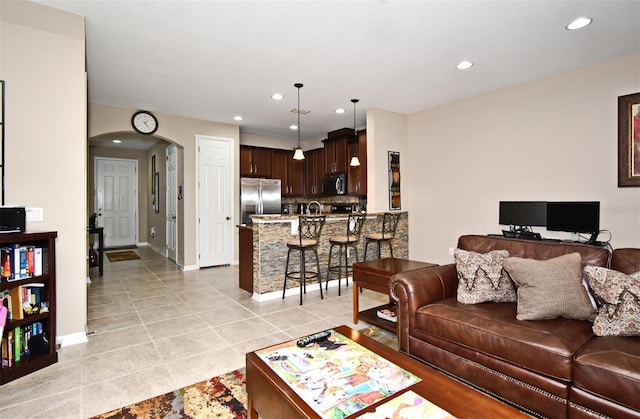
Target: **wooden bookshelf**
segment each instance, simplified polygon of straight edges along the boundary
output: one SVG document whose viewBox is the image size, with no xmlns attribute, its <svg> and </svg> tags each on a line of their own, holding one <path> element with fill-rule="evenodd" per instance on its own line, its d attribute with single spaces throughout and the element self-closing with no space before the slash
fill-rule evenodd
<svg viewBox="0 0 640 419">
<path fill-rule="evenodd" d="M 58 232 L 41 232 L 39 233 L 20 233 L 0 234 L 0 248 L 9 248 L 17 246 L 31 246 L 42 249 L 42 273 L 22 279 L 9 280 L 3 277 L 0 283 L 0 294 L 11 293 L 15 296 L 15 291 L 23 286 L 31 284 L 42 284 L 39 291 L 40 303 L 49 302 L 48 311 L 40 312 L 40 304 L 38 314 L 24 314 L 22 320 L 16 313 L 12 313 L 13 319 L 6 322 L 2 338 L 2 363 L 0 369 L 0 385 L 4 384 L 57 362 L 56 339 L 56 287 L 55 242 Z M 28 348 L 28 339 L 27 332 L 36 330 L 41 329 L 48 341 L 46 353 L 37 354 L 21 353 L 19 362 L 15 360 L 15 347 L 12 353 L 12 365 L 8 366 L 8 342 L 9 334 L 12 333 L 14 344 L 16 333 L 24 334 L 24 349 Z"/>
</svg>

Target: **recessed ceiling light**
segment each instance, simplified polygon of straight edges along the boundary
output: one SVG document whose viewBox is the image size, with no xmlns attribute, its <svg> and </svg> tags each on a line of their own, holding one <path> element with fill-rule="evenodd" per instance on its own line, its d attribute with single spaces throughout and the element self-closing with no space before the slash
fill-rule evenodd
<svg viewBox="0 0 640 419">
<path fill-rule="evenodd" d="M 242 121 L 243 119 L 243 117 L 239 115 L 236 116 L 235 115 L 233 119 L 237 121 Z"/>
<path fill-rule="evenodd" d="M 285 97 L 283 95 L 279 93 L 276 93 L 271 96 L 273 98 L 271 99 L 277 100 L 281 100 Z"/>
<path fill-rule="evenodd" d="M 293 124 L 288 127 L 292 130 L 297 130 L 298 128 L 298 126 L 294 124 Z"/>
<path fill-rule="evenodd" d="M 335 110 L 335 113 L 339 114 L 343 114 L 347 111 L 343 108 L 339 108 Z"/>
<path fill-rule="evenodd" d="M 112 142 L 118 144 L 122 143 L 122 141 L 118 139 L 114 139 L 113 141 L 112 139 Z"/>
<path fill-rule="evenodd" d="M 566 26 L 566 29 L 571 30 L 575 30 L 583 28 L 587 26 L 592 23 L 592 19 L 584 17 L 581 17 L 576 19 Z"/>
<path fill-rule="evenodd" d="M 460 70 L 465 70 L 471 68 L 473 65 L 473 63 L 465 60 L 456 65 L 456 68 Z"/>
</svg>

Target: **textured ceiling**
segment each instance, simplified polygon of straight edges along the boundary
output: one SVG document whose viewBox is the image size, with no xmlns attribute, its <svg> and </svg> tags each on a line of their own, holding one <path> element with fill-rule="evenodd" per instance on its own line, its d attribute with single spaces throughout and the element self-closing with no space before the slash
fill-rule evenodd
<svg viewBox="0 0 640 419">
<path fill-rule="evenodd" d="M 302 139 L 322 139 L 328 131 L 353 126 L 353 98 L 360 98 L 357 110 L 357 127 L 364 127 L 366 110 L 374 107 L 401 113 L 413 113 L 516 84 L 556 74 L 640 50 L 640 1 L 242 1 L 112 1 L 89 1 L 41 0 L 37 2 L 86 16 L 87 58 L 90 102 L 239 125 L 241 132 L 296 139 L 288 125 L 296 122 L 296 115 L 290 112 L 297 104 L 296 82 L 305 83 L 301 91 L 301 107 L 312 112 L 301 117 Z M 590 16 L 594 23 L 580 31 L 567 31 L 564 26 L 579 16 Z M 469 71 L 456 70 L 455 65 L 465 59 L 475 63 Z M 275 91 L 284 94 L 284 100 L 277 102 L 269 98 Z M 340 106 L 348 111 L 340 116 L 333 111 Z M 238 123 L 232 118 L 241 114 L 245 119 Z"/>
</svg>

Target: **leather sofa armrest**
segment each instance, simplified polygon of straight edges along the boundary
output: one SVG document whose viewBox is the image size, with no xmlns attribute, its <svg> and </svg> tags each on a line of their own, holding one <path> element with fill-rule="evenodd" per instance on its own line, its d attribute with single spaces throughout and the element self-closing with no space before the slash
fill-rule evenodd
<svg viewBox="0 0 640 419">
<path fill-rule="evenodd" d="M 400 273 L 392 276 L 390 283 L 390 295 L 396 303 L 397 319 L 397 333 L 400 350 L 408 354 L 409 333 L 415 328 L 416 320 L 416 313 L 419 308 L 430 303 L 456 296 L 458 282 L 455 264 L 449 264 Z"/>
</svg>

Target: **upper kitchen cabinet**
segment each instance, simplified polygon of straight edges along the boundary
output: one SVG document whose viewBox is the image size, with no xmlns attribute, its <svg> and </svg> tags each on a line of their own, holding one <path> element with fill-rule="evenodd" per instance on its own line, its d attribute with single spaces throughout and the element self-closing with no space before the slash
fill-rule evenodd
<svg viewBox="0 0 640 419">
<path fill-rule="evenodd" d="M 240 175 L 247 177 L 259 177 L 272 178 L 272 152 L 270 149 L 257 147 L 245 146 L 240 146 Z"/>
<path fill-rule="evenodd" d="M 350 128 L 344 128 L 335 131 L 329 132 L 327 138 L 324 142 L 325 156 L 325 173 L 346 173 L 348 168 L 349 158 L 347 149 L 348 147 L 348 143 L 354 140 L 354 130 Z"/>
<path fill-rule="evenodd" d="M 281 192 L 282 196 L 301 196 L 304 192 L 304 184 L 303 180 L 304 172 L 304 160 L 293 160 L 293 151 L 281 150 L 272 150 L 272 178 L 277 179 L 281 179 Z"/>
<path fill-rule="evenodd" d="M 306 174 L 305 191 L 305 195 L 310 196 L 322 195 L 322 180 L 325 173 L 324 171 L 325 157 L 325 150 L 321 148 L 316 149 L 305 152 L 305 168 Z"/>
<path fill-rule="evenodd" d="M 358 141 L 353 141 L 348 144 L 347 155 L 349 162 L 353 156 L 357 156 L 360 162 L 360 166 L 349 166 L 347 178 L 347 193 L 350 195 L 367 195 L 367 159 L 366 136 L 366 130 L 360 130 L 358 133 Z"/>
</svg>

